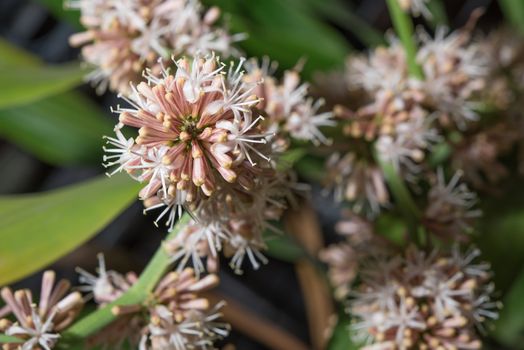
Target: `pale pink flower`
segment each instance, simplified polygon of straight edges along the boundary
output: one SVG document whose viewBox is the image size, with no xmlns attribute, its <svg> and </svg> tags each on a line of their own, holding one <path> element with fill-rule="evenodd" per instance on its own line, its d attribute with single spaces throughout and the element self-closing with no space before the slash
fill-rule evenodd
<svg viewBox="0 0 524 350">
<path fill-rule="evenodd" d="M 245 35 L 230 35 L 225 28 L 216 28 L 214 24 L 220 16 L 220 11 L 215 6 L 204 12 L 200 2 L 196 0 L 109 0 L 105 1 L 77 0 L 70 0 L 67 4 L 70 8 L 79 9 L 81 13 L 81 22 L 88 30 L 84 32 L 75 34 L 69 39 L 73 46 L 82 46 L 82 55 L 85 61 L 96 68 L 88 77 L 98 88 L 101 93 L 108 87 L 112 90 L 126 94 L 130 94 L 129 83 L 141 81 L 141 73 L 147 67 L 151 68 L 154 74 L 160 73 L 160 66 L 157 62 L 160 58 L 167 62 L 171 55 L 179 56 L 184 54 L 195 55 L 216 52 L 226 56 L 239 53 L 231 47 L 234 42 L 245 39 Z"/>
<path fill-rule="evenodd" d="M 4 344 L 5 349 L 37 350 L 42 349 L 49 350 L 54 348 L 60 336 L 60 332 L 72 324 L 82 309 L 84 302 L 79 292 L 69 292 L 70 284 L 65 280 L 61 280 L 55 285 L 55 274 L 52 270 L 43 273 L 39 302 L 34 302 L 32 292 L 25 289 L 14 292 L 8 287 L 4 287 L 0 293 L 9 311 L 15 319 L 15 323 L 9 318 L 0 319 L 1 330 L 7 334 L 24 340 L 22 344 Z"/>
</svg>

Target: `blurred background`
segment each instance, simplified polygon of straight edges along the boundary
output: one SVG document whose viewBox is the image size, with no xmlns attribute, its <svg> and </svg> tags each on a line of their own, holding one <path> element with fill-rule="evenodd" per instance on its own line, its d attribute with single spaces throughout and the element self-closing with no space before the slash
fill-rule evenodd
<svg viewBox="0 0 524 350">
<path fill-rule="evenodd" d="M 110 114 L 110 108 L 119 102 L 111 92 L 98 97 L 92 87 L 83 84 L 71 92 L 62 93 L 47 99 L 0 109 L 0 163 L 2 167 L 0 189 L 1 195 L 47 191 L 86 180 L 104 172 L 101 163 L 102 134 L 109 134 L 117 116 Z M 249 56 L 269 55 L 280 63 L 281 68 L 290 68 L 301 58 L 307 59 L 304 71 L 306 78 L 312 78 L 315 71 L 329 71 L 341 66 L 347 54 L 369 47 L 369 41 L 380 42 L 391 25 L 385 2 L 381 0 L 349 1 L 297 0 L 277 0 L 249 1 L 232 0 L 228 1 L 207 1 L 221 7 L 225 13 L 231 13 L 229 21 L 232 31 L 250 33 L 250 39 L 241 45 Z M 273 258 L 257 272 L 247 268 L 243 275 L 237 276 L 228 268 L 222 268 L 219 293 L 238 302 L 240 307 L 255 314 L 307 344 L 311 342 L 303 295 L 294 264 Z M 60 0 L 0 0 L 0 34 L 2 41 L 28 52 L 37 60 L 52 64 L 71 62 L 79 59 L 79 50 L 70 48 L 67 37 L 80 30 L 77 13 L 64 11 Z M 120 271 L 140 271 L 158 246 L 166 231 L 152 226 L 152 216 L 142 216 L 142 204 L 136 201 L 96 236 L 76 250 L 56 262 L 52 267 L 59 275 L 77 281 L 73 266 L 81 266 L 88 270 L 95 270 L 97 253 L 103 252 L 110 267 Z M 480 22 L 481 30 L 497 26 L 503 20 L 497 1 L 481 0 L 458 1 L 449 0 L 444 2 L 451 29 L 459 27 L 467 21 L 472 9 L 481 6 L 487 10 Z M 339 214 L 332 201 L 320 194 L 320 189 L 313 186 L 312 203 L 320 219 L 325 242 L 334 241 L 333 226 Z M 262 344 L 252 335 L 236 330 L 228 340 L 240 349 L 269 350 L 268 344 Z M 40 282 L 40 272 L 16 284 L 36 288 Z M 3 86 L 0 95 L 8 90 L 10 86 Z M 95 116 L 91 122 L 83 121 Z"/>
</svg>

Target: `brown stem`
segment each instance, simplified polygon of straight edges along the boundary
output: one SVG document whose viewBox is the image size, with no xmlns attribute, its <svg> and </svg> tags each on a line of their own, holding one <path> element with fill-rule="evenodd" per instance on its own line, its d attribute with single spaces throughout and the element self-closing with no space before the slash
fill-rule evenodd
<svg viewBox="0 0 524 350">
<path fill-rule="evenodd" d="M 231 324 L 233 329 L 246 335 L 273 350 L 307 350 L 310 348 L 299 339 L 274 325 L 250 311 L 237 302 L 221 295 L 215 292 L 210 292 L 205 295 L 213 305 L 224 299 L 227 305 L 223 308 L 224 320 Z"/>
<path fill-rule="evenodd" d="M 328 286 L 324 277 L 320 275 L 319 270 L 314 266 L 312 262 L 306 259 L 302 259 L 296 263 L 296 271 L 305 301 L 308 318 L 310 333 L 313 349 L 318 350 L 322 350 L 326 348 L 328 338 L 327 333 L 330 327 L 330 319 L 334 312 L 334 307 Z M 289 212 L 286 216 L 285 220 L 286 232 L 293 234 L 296 238 L 305 248 L 311 256 L 316 257 L 324 245 L 321 229 L 317 219 L 316 213 L 309 203 L 302 203 L 299 210 Z"/>
</svg>

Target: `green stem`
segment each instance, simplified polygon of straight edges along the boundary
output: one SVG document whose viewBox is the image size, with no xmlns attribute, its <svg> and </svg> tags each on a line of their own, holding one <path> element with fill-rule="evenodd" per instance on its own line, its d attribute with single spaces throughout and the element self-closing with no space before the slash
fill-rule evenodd
<svg viewBox="0 0 524 350">
<path fill-rule="evenodd" d="M 410 17 L 407 13 L 403 11 L 398 2 L 398 0 L 386 0 L 395 30 L 403 45 L 406 53 L 408 68 L 410 75 L 421 80 L 424 78 L 423 72 L 421 66 L 417 64 L 416 60 L 417 48 L 414 36 L 414 28 Z"/>
<path fill-rule="evenodd" d="M 420 243 L 418 227 L 422 216 L 419 209 L 416 204 L 404 182 L 399 175 L 394 166 L 391 162 L 382 160 L 378 154 L 375 154 L 375 159 L 382 169 L 385 179 L 399 209 L 407 224 L 411 240 L 419 246 Z"/>
<path fill-rule="evenodd" d="M 117 318 L 110 310 L 115 306 L 139 304 L 145 301 L 159 281 L 171 265 L 169 257 L 161 245 L 142 273 L 136 284 L 123 295 L 115 301 L 101 308 L 78 321 L 69 328 L 63 335 L 64 339 L 84 339 L 110 323 Z M 186 213 L 180 219 L 171 233 L 165 238 L 168 239 L 175 237 L 182 228 L 186 226 L 190 219 L 190 215 Z"/>
</svg>

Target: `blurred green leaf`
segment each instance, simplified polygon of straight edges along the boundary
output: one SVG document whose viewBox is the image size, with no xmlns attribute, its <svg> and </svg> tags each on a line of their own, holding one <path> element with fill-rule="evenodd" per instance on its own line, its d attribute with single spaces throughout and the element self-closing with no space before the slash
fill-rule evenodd
<svg viewBox="0 0 524 350">
<path fill-rule="evenodd" d="M 295 263 L 300 259 L 306 257 L 307 255 L 304 250 L 294 238 L 287 234 L 283 234 L 279 235 L 271 233 L 272 234 L 265 234 L 264 240 L 267 246 L 267 254 L 272 257 L 286 262 Z"/>
<path fill-rule="evenodd" d="M 387 212 L 383 212 L 377 219 L 375 223 L 375 228 L 376 232 L 398 246 L 402 246 L 406 244 L 406 240 L 407 226 L 405 222 L 398 216 Z"/>
<path fill-rule="evenodd" d="M 309 155 L 305 155 L 299 160 L 295 164 L 295 169 L 300 176 L 305 179 L 314 182 L 322 182 L 325 177 L 325 160 L 318 157 L 313 156 Z"/>
<path fill-rule="evenodd" d="M 304 7 L 295 6 L 293 1 L 285 0 L 244 1 L 239 0 L 217 0 L 206 2 L 218 6 L 231 15 L 228 21 L 233 32 L 244 32 L 249 35 L 248 39 L 239 44 L 252 56 L 260 57 L 266 55 L 279 62 L 283 68 L 291 68 L 302 58 L 307 60 L 304 70 L 305 76 L 310 76 L 313 71 L 334 69 L 342 65 L 350 49 L 346 40 L 332 28 L 306 11 Z"/>
<path fill-rule="evenodd" d="M 430 0 L 428 4 L 428 8 L 432 15 L 431 23 L 433 26 L 435 28 L 439 26 L 449 26 L 449 22 L 444 4 L 442 0 Z"/>
<path fill-rule="evenodd" d="M 499 0 L 499 3 L 502 10 L 507 19 L 512 23 L 515 28 L 519 30 L 521 34 L 524 34 L 524 1 L 520 0 Z"/>
<path fill-rule="evenodd" d="M 504 293 L 508 291 L 513 282 L 519 275 L 524 264 L 524 184 L 521 180 L 509 179 L 503 184 L 501 184 L 500 189 L 504 194 L 493 197 L 483 197 L 480 203 L 483 214 L 481 221 L 478 227 L 479 234 L 475 238 L 475 242 L 479 247 L 483 254 L 483 258 L 488 260 L 492 264 L 492 268 L 495 274 L 494 279 L 498 290 Z"/>
<path fill-rule="evenodd" d="M 104 118 L 98 107 L 87 98 L 80 94 L 72 92 L 67 92 L 52 96 L 27 104 L 0 109 L 0 135 L 35 155 L 44 161 L 54 164 L 79 164 L 100 162 L 101 153 L 102 135 L 111 133 L 112 125 L 110 121 Z M 40 69 L 41 63 L 36 57 L 0 39 L 0 67 L 8 67 L 12 68 L 12 65 L 24 65 L 31 70 Z M 3 92 L 10 89 L 3 88 L 1 99 L 5 99 L 9 92 Z M 0 84 L 6 84 L 4 77 L 0 75 Z M 25 81 L 31 80 L 26 76 Z"/>
<path fill-rule="evenodd" d="M 75 62 L 56 66 L 27 64 L 25 65 L 18 63 L 16 65 L 6 64 L 0 64 L 0 96 L 0 108 L 10 107 L 36 101 L 49 96 L 66 91 L 80 84 L 86 72 L 80 69 L 79 63 Z M 0 56 L 4 55 L 0 50 Z"/>
<path fill-rule="evenodd" d="M 297 4 L 302 3 L 307 3 L 310 8 L 310 10 L 321 14 L 334 23 L 343 28 L 348 30 L 364 44 L 369 47 L 372 47 L 386 44 L 383 34 L 376 30 L 357 15 L 353 13 L 348 4 L 338 0 L 294 0 Z"/>
<path fill-rule="evenodd" d="M 524 348 L 522 345 L 524 341 L 524 287 L 524 269 L 521 269 L 520 275 L 513 283 L 510 290 L 506 295 L 503 302 L 504 306 L 500 313 L 500 316 L 495 325 L 494 335 L 497 340 L 508 346 L 512 346 L 513 349 Z"/>
<path fill-rule="evenodd" d="M 292 148 L 281 155 L 278 159 L 277 170 L 282 171 L 286 171 L 293 167 L 295 163 L 299 161 L 303 157 L 307 154 L 307 149 L 303 148 Z"/>
<path fill-rule="evenodd" d="M 102 143 L 102 136 L 110 134 L 112 129 L 109 119 L 104 119 L 94 103 L 80 94 L 74 93 L 64 93 L 26 105 L 4 109 L 0 109 L 0 135 L 46 162 L 61 165 L 73 165 L 89 163 L 101 163 Z"/>
<path fill-rule="evenodd" d="M 356 350 L 361 348 L 355 344 L 351 341 L 349 327 L 350 323 L 350 319 L 343 311 L 339 312 L 338 321 L 327 347 L 328 350 Z"/>
<path fill-rule="evenodd" d="M 13 66 L 16 65 L 23 65 L 28 66 L 41 64 L 38 58 L 11 44 L 6 40 L 0 38 L 0 66 L 9 65 Z"/>
<path fill-rule="evenodd" d="M 64 255 L 70 252 L 93 236 L 109 223 L 117 215 L 132 203 L 138 192 L 138 184 L 125 175 L 120 175 L 112 178 L 102 177 L 79 184 L 47 192 L 32 194 L 0 196 L 0 272 L 0 285 L 17 280 L 44 267 Z"/>
<path fill-rule="evenodd" d="M 67 0 L 33 0 L 37 3 L 39 3 L 47 7 L 50 12 L 58 19 L 62 19 L 66 21 L 78 29 L 82 29 L 82 25 L 80 23 L 80 11 L 73 9 L 67 9 L 65 3 L 66 5 Z"/>
<path fill-rule="evenodd" d="M 25 342 L 21 339 L 16 337 L 10 336 L 4 334 L 0 334 L 0 344 L 5 343 L 20 343 Z"/>
</svg>

